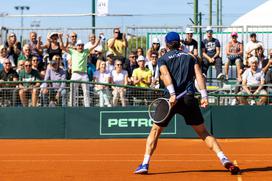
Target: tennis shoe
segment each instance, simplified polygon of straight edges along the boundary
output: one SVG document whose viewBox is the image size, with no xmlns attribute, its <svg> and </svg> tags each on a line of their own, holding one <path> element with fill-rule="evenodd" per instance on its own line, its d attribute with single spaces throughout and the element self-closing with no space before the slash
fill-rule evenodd
<svg viewBox="0 0 272 181">
<path fill-rule="evenodd" d="M 226 158 L 223 158 L 221 161 L 221 162 L 224 166 L 226 169 L 230 171 L 232 175 L 237 175 L 241 173 L 240 168 L 237 166 L 236 166 L 230 161 Z"/>
<path fill-rule="evenodd" d="M 137 169 L 136 169 L 134 173 L 137 174 L 147 174 L 148 172 L 148 170 L 149 164 L 143 164 L 139 165 Z"/>
</svg>

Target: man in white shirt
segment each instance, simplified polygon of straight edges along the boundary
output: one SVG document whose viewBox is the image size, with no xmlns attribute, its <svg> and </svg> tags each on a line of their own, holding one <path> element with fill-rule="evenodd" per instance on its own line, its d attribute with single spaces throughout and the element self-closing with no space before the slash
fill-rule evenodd
<svg viewBox="0 0 272 181">
<path fill-rule="evenodd" d="M 243 90 L 238 94 L 243 95 L 248 95 L 255 99 L 256 95 L 262 95 L 257 103 L 257 105 L 261 105 L 266 104 L 267 100 L 267 93 L 263 88 L 263 86 L 265 82 L 264 72 L 260 69 L 258 67 L 258 61 L 257 57 L 250 57 L 249 59 L 250 67 L 243 73 L 242 78 L 242 86 Z M 240 104 L 244 105 L 248 104 L 247 97 L 239 97 Z M 251 103 L 249 104 L 255 104 L 255 100 L 251 100 Z"/>
<path fill-rule="evenodd" d="M 259 47 L 263 47 L 263 44 L 259 41 L 258 41 L 256 37 L 256 33 L 251 33 L 250 36 L 250 40 L 246 45 L 245 47 L 246 55 L 247 58 L 254 56 L 256 56 L 256 51 Z M 244 62 L 245 65 L 247 65 L 247 62 Z"/>
</svg>

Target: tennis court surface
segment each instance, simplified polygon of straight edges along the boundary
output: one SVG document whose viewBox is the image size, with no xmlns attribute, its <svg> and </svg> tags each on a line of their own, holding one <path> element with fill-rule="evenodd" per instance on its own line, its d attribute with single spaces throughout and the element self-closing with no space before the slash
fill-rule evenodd
<svg viewBox="0 0 272 181">
<path fill-rule="evenodd" d="M 37 140 L 12 140 L 2 139 L 0 142 L 1 146 L 0 153 L 0 180 L 3 181 L 25 180 L 30 181 L 76 181 L 103 180 L 108 181 L 127 180 L 144 181 L 153 180 L 157 181 L 164 180 L 200 180 L 209 181 L 213 180 L 228 181 L 246 181 L 253 180 L 268 181 L 272 180 L 272 139 L 220 139 L 219 142 L 230 159 L 235 160 L 243 172 L 241 175 L 232 175 L 225 170 L 220 164 L 216 157 L 205 145 L 201 140 L 195 139 L 160 139 L 157 149 L 151 161 L 150 172 L 148 175 L 136 175 L 132 173 L 142 161 L 145 147 L 145 139 L 103 139 L 61 140 L 35 139 Z"/>
</svg>

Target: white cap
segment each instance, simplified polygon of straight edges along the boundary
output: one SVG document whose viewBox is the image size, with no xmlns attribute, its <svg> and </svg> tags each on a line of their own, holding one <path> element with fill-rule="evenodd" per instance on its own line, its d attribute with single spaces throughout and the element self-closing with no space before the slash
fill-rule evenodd
<svg viewBox="0 0 272 181">
<path fill-rule="evenodd" d="M 139 57 L 138 55 L 137 62 L 141 61 L 145 61 L 145 57 L 141 55 Z"/>
<path fill-rule="evenodd" d="M 158 43 L 159 45 L 160 42 L 158 38 L 156 37 L 154 37 L 152 41 L 152 43 Z"/>
<path fill-rule="evenodd" d="M 206 28 L 206 32 L 210 31 L 214 32 L 213 31 L 211 26 L 207 26 Z"/>
<path fill-rule="evenodd" d="M 258 62 L 258 58 L 254 56 L 253 56 L 248 59 L 250 63 L 257 62 Z"/>
<path fill-rule="evenodd" d="M 188 26 L 185 30 L 186 35 L 188 33 L 193 33 L 194 31 L 189 27 Z"/>
<path fill-rule="evenodd" d="M 111 56 L 109 55 L 114 55 L 113 52 L 109 51 L 106 52 L 106 57 Z"/>
<path fill-rule="evenodd" d="M 97 47 L 96 46 L 94 50 L 98 52 L 102 52 L 103 51 L 103 47 L 99 45 Z"/>
<path fill-rule="evenodd" d="M 50 33 L 50 38 L 55 35 L 58 35 L 58 32 L 54 32 Z"/>
<path fill-rule="evenodd" d="M 81 40 L 77 40 L 76 45 L 76 46 L 80 45 L 84 45 L 84 42 Z"/>
</svg>

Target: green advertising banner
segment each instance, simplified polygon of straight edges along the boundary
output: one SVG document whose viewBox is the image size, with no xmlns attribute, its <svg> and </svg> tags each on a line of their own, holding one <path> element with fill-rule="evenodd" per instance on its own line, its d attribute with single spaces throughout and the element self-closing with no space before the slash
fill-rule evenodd
<svg viewBox="0 0 272 181">
<path fill-rule="evenodd" d="M 149 119 L 148 113 L 147 111 L 139 110 L 131 110 L 127 111 L 123 110 L 118 110 L 120 111 L 100 111 L 100 135 L 126 135 L 130 136 L 139 135 L 148 135 L 151 127 L 152 127 L 152 123 L 151 119 Z M 171 135 L 176 134 L 176 118 L 175 116 L 168 126 L 161 135 Z"/>
</svg>

